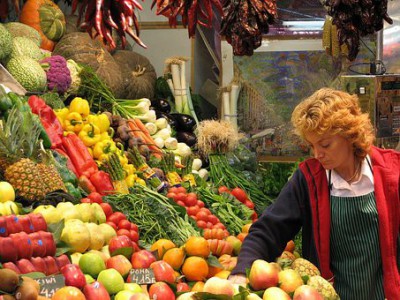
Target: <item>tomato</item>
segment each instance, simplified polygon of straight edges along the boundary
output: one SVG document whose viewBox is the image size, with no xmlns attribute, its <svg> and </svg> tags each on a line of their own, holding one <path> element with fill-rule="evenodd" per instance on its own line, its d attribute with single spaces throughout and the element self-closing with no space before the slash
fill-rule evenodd
<svg viewBox="0 0 400 300">
<path fill-rule="evenodd" d="M 207 221 L 214 225 L 218 223 L 219 221 L 218 217 L 212 214 L 211 214 L 207 216 Z"/>
<path fill-rule="evenodd" d="M 202 200 L 198 200 L 197 202 L 197 206 L 201 208 L 203 208 L 205 205 L 203 201 Z"/>
<path fill-rule="evenodd" d="M 210 228 L 209 229 L 213 228 L 213 224 L 210 222 L 206 222 L 206 228 Z"/>
<path fill-rule="evenodd" d="M 213 228 L 219 228 L 224 230 L 226 228 L 225 225 L 219 222 L 215 224 L 214 224 Z"/>
<path fill-rule="evenodd" d="M 117 225 L 118 229 L 125 229 L 130 230 L 131 228 L 131 223 L 130 221 L 126 219 L 122 219 Z"/>
<path fill-rule="evenodd" d="M 198 220 L 207 221 L 208 219 L 208 214 L 204 211 L 200 210 L 196 215 L 196 216 Z"/>
<path fill-rule="evenodd" d="M 207 216 L 211 214 L 211 211 L 207 208 L 204 207 L 199 210 L 205 212 Z"/>
<path fill-rule="evenodd" d="M 190 206 L 188 212 L 189 215 L 192 216 L 197 214 L 200 210 L 200 208 L 196 205 L 192 206 Z"/>
<path fill-rule="evenodd" d="M 135 231 L 138 232 L 138 226 L 134 223 L 131 222 L 131 228 L 130 229 Z"/>
<path fill-rule="evenodd" d="M 185 208 L 185 203 L 181 201 L 176 201 L 176 205 L 177 204 L 181 206 L 184 206 Z"/>
<path fill-rule="evenodd" d="M 86 197 L 87 198 L 83 198 L 79 201 L 82 203 L 92 203 L 91 200 L 92 199 L 90 199 Z"/>
<path fill-rule="evenodd" d="M 178 187 L 177 188 L 177 192 L 180 193 L 185 193 L 186 195 L 187 191 L 186 188 L 182 186 Z"/>
<path fill-rule="evenodd" d="M 197 205 L 197 197 L 194 193 L 194 196 L 193 193 L 189 193 L 186 198 L 186 202 L 185 202 L 187 206 L 193 206 Z"/>
<path fill-rule="evenodd" d="M 118 229 L 117 232 L 117 236 L 122 236 L 122 235 L 126 236 L 130 239 L 132 240 L 130 231 L 126 229 Z"/>
<path fill-rule="evenodd" d="M 176 193 L 174 194 L 178 193 L 178 188 L 176 187 L 172 187 L 168 189 L 168 193 Z"/>
<path fill-rule="evenodd" d="M 207 224 L 206 222 L 202 220 L 199 220 L 196 222 L 198 227 L 201 228 L 207 228 Z"/>
<path fill-rule="evenodd" d="M 127 218 L 126 217 L 122 212 L 115 212 L 111 214 L 107 219 L 107 221 L 110 221 L 116 223 L 114 224 L 119 224 L 120 221 Z"/>
<path fill-rule="evenodd" d="M 100 203 L 100 205 L 102 208 L 106 216 L 107 219 L 113 212 L 113 210 L 110 204 L 108 203 Z"/>
<path fill-rule="evenodd" d="M 136 243 L 137 243 L 139 239 L 139 235 L 137 231 L 133 230 L 130 230 L 130 234 L 131 240 Z"/>
<path fill-rule="evenodd" d="M 232 195 L 241 202 L 242 202 L 246 201 L 248 197 L 247 196 L 247 195 L 245 191 L 238 187 L 234 188 L 231 192 Z"/>
<path fill-rule="evenodd" d="M 175 193 L 169 192 L 168 192 L 166 196 L 168 197 L 166 198 L 174 199 L 176 195 Z"/>
<path fill-rule="evenodd" d="M 103 203 L 102 197 L 100 193 L 96 192 L 92 192 L 87 196 L 90 200 L 91 198 L 92 203 L 96 203 L 100 204 Z"/>
<path fill-rule="evenodd" d="M 230 192 L 230 189 L 228 187 L 224 186 L 220 186 L 218 189 L 219 194 L 221 194 L 225 192 L 228 193 Z"/>
<path fill-rule="evenodd" d="M 177 193 L 174 198 L 174 199 L 176 202 L 180 201 L 186 203 L 186 197 L 187 197 L 185 193 Z"/>
</svg>

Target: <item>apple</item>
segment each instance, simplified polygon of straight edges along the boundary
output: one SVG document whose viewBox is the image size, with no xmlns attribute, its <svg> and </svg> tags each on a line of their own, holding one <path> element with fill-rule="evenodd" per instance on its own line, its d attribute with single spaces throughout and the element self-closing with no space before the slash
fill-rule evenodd
<svg viewBox="0 0 400 300">
<path fill-rule="evenodd" d="M 105 263 L 107 262 L 107 260 L 111 257 L 107 255 L 108 254 L 99 250 L 92 250 L 94 249 L 87 251 L 87 253 L 94 253 L 98 255 L 102 258 Z"/>
<path fill-rule="evenodd" d="M 271 287 L 267 289 L 266 289 L 263 295 L 263 300 L 291 300 L 291 298 L 286 292 L 281 289 L 277 287 Z"/>
<path fill-rule="evenodd" d="M 46 250 L 46 256 L 55 256 L 56 254 L 56 244 L 54 240 L 53 234 L 49 232 L 43 231 L 38 231 L 38 232 L 40 235 L 42 241 L 45 246 Z"/>
<path fill-rule="evenodd" d="M 278 273 L 279 279 L 279 287 L 287 293 L 293 293 L 299 286 L 303 285 L 303 281 L 299 273 L 296 271 L 292 269 L 284 269 Z"/>
<path fill-rule="evenodd" d="M 35 267 L 36 271 L 36 272 L 40 272 L 44 274 L 48 273 L 47 272 L 47 267 L 45 262 L 43 258 L 41 257 L 32 257 L 30 260 L 34 267 Z"/>
<path fill-rule="evenodd" d="M 212 277 L 206 281 L 203 288 L 203 292 L 206 292 L 214 294 L 222 294 L 230 296 L 232 296 L 235 294 L 235 290 L 234 286 L 232 282 L 226 279 L 222 279 L 218 277 Z"/>
<path fill-rule="evenodd" d="M 77 288 L 82 289 L 86 284 L 86 280 L 84 275 L 82 271 L 79 267 L 78 265 L 72 264 L 67 264 L 61 268 L 61 272 L 65 279 L 65 285 L 77 287 Z"/>
<path fill-rule="evenodd" d="M 167 283 L 163 282 L 156 282 L 150 286 L 149 293 L 150 299 L 156 299 L 175 300 L 176 298 L 174 293 Z"/>
<path fill-rule="evenodd" d="M 226 240 L 228 242 L 232 245 L 233 249 L 233 253 L 237 256 L 239 253 L 241 249 L 242 243 L 243 242 L 236 237 L 236 236 L 231 235 L 227 237 Z"/>
<path fill-rule="evenodd" d="M 60 270 L 59 269 L 57 265 L 57 263 L 54 257 L 52 256 L 47 256 L 43 258 L 46 264 L 47 271 L 46 275 L 51 275 L 59 273 Z"/>
<path fill-rule="evenodd" d="M 95 282 L 95 280 L 92 276 L 88 274 L 84 274 L 85 278 L 87 284 L 91 284 L 91 283 Z"/>
<path fill-rule="evenodd" d="M 297 288 L 296 289 L 293 295 L 293 300 L 323 300 L 324 298 L 322 296 L 314 287 L 306 285 L 302 285 Z"/>
<path fill-rule="evenodd" d="M 6 217 L 5 215 L 6 227 L 9 235 L 15 233 L 21 232 L 22 230 L 22 226 L 18 221 L 18 217 L 14 215 L 7 215 Z"/>
<path fill-rule="evenodd" d="M 71 261 L 71 263 L 78 265 L 79 265 L 79 261 L 83 254 L 79 252 L 75 252 L 70 255 Z"/>
<path fill-rule="evenodd" d="M 132 295 L 129 300 L 150 300 L 149 296 L 144 293 L 136 293 Z"/>
<path fill-rule="evenodd" d="M 153 254 L 153 253 L 147 250 L 141 250 L 132 254 L 131 258 L 132 268 L 136 269 L 141 268 L 149 268 L 152 263 L 156 261 L 156 257 Z"/>
<path fill-rule="evenodd" d="M 117 300 L 129 300 L 132 295 L 134 295 L 134 292 L 127 290 L 123 290 L 119 292 L 114 296 L 114 298 L 112 299 Z"/>
<path fill-rule="evenodd" d="M 139 284 L 135 283 L 125 283 L 124 286 L 124 290 L 128 290 L 135 293 L 143 292 L 143 290 L 141 286 Z"/>
<path fill-rule="evenodd" d="M 29 260 L 25 259 L 21 259 L 16 262 L 16 266 L 17 266 L 21 273 L 21 274 L 25 274 L 33 272 L 36 272 L 36 270 L 34 266 Z"/>
<path fill-rule="evenodd" d="M 101 203 L 100 204 L 100 205 L 104 212 L 106 216 L 107 219 L 113 212 L 113 210 L 110 204 L 108 203 L 103 203 L 105 202 Z"/>
<path fill-rule="evenodd" d="M 155 278 L 157 282 L 160 281 L 164 281 L 169 283 L 174 284 L 176 280 L 176 275 L 174 269 L 166 262 L 162 260 L 160 261 L 156 261 L 151 264 L 149 267 L 153 269 Z"/>
<path fill-rule="evenodd" d="M 189 292 L 190 290 L 190 286 L 185 282 L 178 282 L 176 286 L 177 293 L 178 292 Z"/>
<path fill-rule="evenodd" d="M 98 299 L 105 300 L 110 300 L 110 296 L 108 292 L 104 286 L 99 282 L 98 281 L 94 281 L 94 282 L 90 284 L 86 284 L 83 289 L 83 292 L 87 300 L 100 300 Z"/>
<path fill-rule="evenodd" d="M 112 257 L 116 255 L 121 254 L 128 258 L 129 259 L 134 251 L 132 241 L 126 236 L 122 235 L 120 236 L 116 236 L 112 238 L 109 242 L 108 247 L 109 245 L 109 251 Z"/>
<path fill-rule="evenodd" d="M 16 247 L 11 237 L 5 237 L 0 239 L 0 262 L 13 262 L 17 261 L 18 257 L 18 252 L 14 250 Z"/>
<path fill-rule="evenodd" d="M 19 259 L 25 258 L 26 259 L 30 259 L 32 256 L 33 250 L 31 241 L 28 234 L 24 232 L 18 232 L 20 233 L 11 234 L 10 237 L 13 241 L 15 246 L 17 246 L 15 250 L 13 251 L 16 251 Z"/>
<path fill-rule="evenodd" d="M 61 270 L 62 267 L 66 265 L 71 263 L 67 255 L 63 254 L 57 257 L 56 258 L 56 262 L 59 269 Z M 79 265 L 78 263 L 77 265 Z"/>
<path fill-rule="evenodd" d="M 117 270 L 124 278 L 126 278 L 132 268 L 132 264 L 131 263 L 125 256 L 121 255 L 118 255 L 111 257 L 107 260 L 106 265 L 107 268 L 113 268 Z"/>
<path fill-rule="evenodd" d="M 45 219 L 42 214 L 36 213 L 32 213 L 28 214 L 29 218 L 30 218 L 31 224 L 33 227 L 33 232 L 42 231 L 47 231 L 47 224 Z"/>
<path fill-rule="evenodd" d="M 7 237 L 9 235 L 8 232 L 6 220 L 4 216 L 0 216 L 0 237 Z"/>
<path fill-rule="evenodd" d="M 262 300 L 262 298 L 261 298 L 256 294 L 254 293 L 250 293 L 246 298 L 246 300 Z"/>
<path fill-rule="evenodd" d="M 279 272 L 276 268 L 276 266 L 272 265 L 266 261 L 261 259 L 256 259 L 252 264 L 249 275 L 249 283 L 251 287 L 255 290 L 261 290 L 266 289 L 270 287 L 277 286 L 279 281 Z"/>
<path fill-rule="evenodd" d="M 124 280 L 122 276 L 117 270 L 113 269 L 107 269 L 100 272 L 97 278 L 97 281 L 103 284 L 105 288 L 108 292 L 111 295 L 115 294 L 123 290 L 124 288 Z"/>
<path fill-rule="evenodd" d="M 29 215 L 22 215 L 18 217 L 20 223 L 22 227 L 23 232 L 30 233 L 34 232 L 34 228 L 29 217 Z"/>
<path fill-rule="evenodd" d="M 14 271 L 18 274 L 21 274 L 21 272 L 17 266 L 12 262 L 7 262 L 2 264 L 3 268 L 8 269 L 10 269 Z"/>
</svg>

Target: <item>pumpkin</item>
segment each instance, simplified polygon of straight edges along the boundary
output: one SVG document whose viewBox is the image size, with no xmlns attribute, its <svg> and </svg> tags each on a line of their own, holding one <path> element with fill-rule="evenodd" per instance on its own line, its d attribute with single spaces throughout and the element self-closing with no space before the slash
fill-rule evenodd
<svg viewBox="0 0 400 300">
<path fill-rule="evenodd" d="M 20 15 L 20 22 L 30 26 L 37 30 L 40 34 L 42 39 L 41 48 L 47 50 L 52 51 L 56 42 L 63 36 L 66 30 L 65 17 L 62 11 L 55 3 L 50 0 L 28 0 L 22 7 Z"/>
<path fill-rule="evenodd" d="M 135 52 L 127 50 L 118 50 L 114 52 L 113 57 L 118 64 L 121 70 L 124 84 L 124 88 L 125 94 L 123 94 L 123 98 L 128 99 L 134 99 L 147 98 L 151 99 L 154 97 L 155 89 L 155 85 L 157 77 L 154 67 L 146 57 Z"/>
<path fill-rule="evenodd" d="M 85 32 L 73 32 L 64 35 L 56 45 L 53 51 L 53 55 L 60 55 L 67 59 L 71 59 L 78 63 L 90 66 L 104 83 L 107 85 L 117 98 L 121 98 L 121 94 L 124 93 L 122 75 L 119 65 L 114 60 L 110 53 L 106 50 L 98 40 L 92 38 Z"/>
</svg>

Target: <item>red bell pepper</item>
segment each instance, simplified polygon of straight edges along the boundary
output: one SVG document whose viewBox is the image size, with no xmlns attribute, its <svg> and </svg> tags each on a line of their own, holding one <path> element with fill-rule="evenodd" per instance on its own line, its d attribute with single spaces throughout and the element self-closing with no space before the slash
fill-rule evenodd
<svg viewBox="0 0 400 300">
<path fill-rule="evenodd" d="M 47 105 L 43 99 L 38 96 L 34 95 L 31 95 L 28 99 L 28 103 L 31 108 L 31 111 L 36 114 L 39 115 L 40 111 L 44 108 L 48 106 Z"/>
<path fill-rule="evenodd" d="M 115 190 L 113 186 L 112 181 L 109 174 L 103 171 L 98 171 L 96 172 L 90 176 L 90 180 L 95 187 L 98 193 L 102 195 L 112 194 Z"/>
<path fill-rule="evenodd" d="M 83 175 L 79 177 L 78 182 L 79 187 L 83 189 L 85 192 L 89 194 L 93 192 L 96 192 L 96 188 L 95 187 L 87 176 Z"/>
<path fill-rule="evenodd" d="M 90 154 L 88 150 L 79 137 L 74 134 L 69 134 L 62 138 L 62 143 L 65 150 L 75 168 L 77 173 L 79 177 L 82 175 L 89 177 L 94 173 L 98 171 L 98 167 L 96 163 Z"/>
</svg>

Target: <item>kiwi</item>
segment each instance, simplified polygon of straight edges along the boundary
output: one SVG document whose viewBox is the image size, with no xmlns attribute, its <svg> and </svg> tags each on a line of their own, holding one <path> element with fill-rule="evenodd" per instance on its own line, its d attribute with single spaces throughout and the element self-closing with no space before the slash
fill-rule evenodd
<svg viewBox="0 0 400 300">
<path fill-rule="evenodd" d="M 22 281 L 30 284 L 32 284 L 37 290 L 39 294 L 40 291 L 40 286 L 38 282 L 32 278 L 26 276 L 22 276 L 20 277 L 24 280 Z"/>
<path fill-rule="evenodd" d="M 0 269 L 0 290 L 4 292 L 11 293 L 15 291 L 18 286 L 19 282 L 19 278 L 18 274 L 14 271 L 9 269 Z"/>
<path fill-rule="evenodd" d="M 16 300 L 16 298 L 12 295 L 5 294 L 7 295 L 2 295 L 3 298 L 1 299 L 6 300 Z"/>
<path fill-rule="evenodd" d="M 28 280 L 24 280 L 20 286 L 17 289 L 15 293 L 15 298 L 18 300 L 36 300 L 38 296 L 39 293 L 38 292 L 36 285 L 31 282 Z"/>
</svg>

